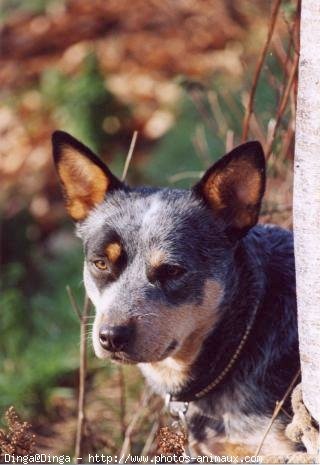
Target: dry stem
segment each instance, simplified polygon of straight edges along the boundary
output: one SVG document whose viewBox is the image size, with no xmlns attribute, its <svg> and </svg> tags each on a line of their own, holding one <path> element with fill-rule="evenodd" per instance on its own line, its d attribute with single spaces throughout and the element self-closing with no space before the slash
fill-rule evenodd
<svg viewBox="0 0 320 465">
<path fill-rule="evenodd" d="M 202 87 L 192 86 L 188 86 L 190 87 L 187 87 L 188 94 L 194 105 L 197 110 L 201 116 L 204 122 L 210 131 L 216 132 L 216 128 L 214 122 L 209 113 L 203 101 L 203 98 L 204 92 Z"/>
<path fill-rule="evenodd" d="M 268 159 L 272 151 L 272 145 L 275 138 L 276 133 L 281 121 L 281 119 L 287 106 L 290 95 L 291 90 L 295 79 L 298 67 L 299 59 L 299 55 L 295 54 L 293 63 L 289 77 L 281 98 L 274 125 L 273 125 L 267 147 L 265 152 L 266 154 L 266 158 Z"/>
<path fill-rule="evenodd" d="M 138 134 L 138 131 L 134 131 L 130 146 L 126 159 L 123 171 L 121 180 L 124 181 L 126 177 L 128 170 L 132 157 L 136 143 Z"/>
<path fill-rule="evenodd" d="M 145 444 L 142 450 L 140 455 L 142 456 L 146 456 L 149 455 L 151 449 L 157 433 L 160 424 L 159 420 L 156 420 L 153 425 L 146 440 Z"/>
<path fill-rule="evenodd" d="M 195 133 L 192 139 L 196 152 L 203 166 L 206 168 L 211 165 L 210 154 L 208 144 L 206 138 L 205 131 L 203 125 L 198 125 L 196 126 Z"/>
<path fill-rule="evenodd" d="M 81 321 L 81 312 L 73 294 L 73 293 L 69 285 L 68 286 L 67 284 L 66 289 L 71 305 L 71 307 L 77 317 L 78 317 L 80 323 Z"/>
<path fill-rule="evenodd" d="M 267 37 L 259 58 L 255 72 L 253 82 L 250 93 L 248 103 L 245 114 L 243 125 L 242 141 L 246 140 L 248 136 L 251 115 L 253 111 L 253 104 L 256 91 L 259 79 L 261 72 L 272 37 L 277 17 L 281 2 L 281 0 L 275 0 L 275 2 L 272 9 L 271 16 Z"/>
<path fill-rule="evenodd" d="M 204 173 L 204 171 L 184 171 L 186 172 L 181 172 L 171 176 L 168 179 L 170 183 L 173 183 L 178 182 L 185 179 L 200 179 L 200 178 Z"/>
<path fill-rule="evenodd" d="M 87 295 L 85 295 L 82 313 L 77 304 L 71 288 L 67 285 L 67 290 L 71 305 L 74 311 L 78 315 L 80 322 L 80 357 L 79 380 L 78 414 L 75 447 L 75 459 L 76 463 L 82 463 L 83 443 L 86 419 L 85 412 L 86 384 L 85 386 L 86 379 L 87 363 L 87 349 L 86 326 L 89 313 L 90 303 Z"/>
<path fill-rule="evenodd" d="M 292 380 L 283 397 L 279 402 L 277 402 L 273 413 L 269 423 L 267 427 L 259 445 L 254 455 L 257 456 L 259 455 L 265 440 L 267 436 L 270 431 L 273 424 L 281 410 L 287 398 L 290 394 L 296 383 L 299 377 L 301 372 L 300 369 L 299 369 Z"/>
<path fill-rule="evenodd" d="M 130 451 L 131 439 L 133 433 L 136 425 L 141 417 L 144 415 L 144 411 L 150 396 L 149 391 L 145 388 L 142 393 L 138 407 L 135 414 L 132 418 L 127 428 L 126 428 L 124 440 L 122 446 L 120 453 L 120 458 L 119 463 L 121 463 L 123 458 L 127 456 Z"/>
<path fill-rule="evenodd" d="M 126 431 L 126 424 L 125 420 L 126 412 L 126 397 L 125 380 L 124 376 L 123 367 L 122 366 L 118 366 L 119 387 L 120 391 L 120 421 L 122 437 L 122 440 L 124 440 Z"/>
</svg>

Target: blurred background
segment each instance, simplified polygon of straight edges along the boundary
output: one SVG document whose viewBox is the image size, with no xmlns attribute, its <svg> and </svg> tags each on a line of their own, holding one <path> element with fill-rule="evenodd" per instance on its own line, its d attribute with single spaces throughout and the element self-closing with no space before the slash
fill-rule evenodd
<svg viewBox="0 0 320 465">
<path fill-rule="evenodd" d="M 79 352 L 79 323 L 71 308 L 65 285 L 71 286 L 80 306 L 83 299 L 81 245 L 74 236 L 72 223 L 66 216 L 51 157 L 50 137 L 55 128 L 67 131 L 88 145 L 104 159 L 116 175 L 121 175 L 133 132 L 138 130 L 138 138 L 127 178 L 128 183 L 190 187 L 213 161 L 244 139 L 260 139 L 267 153 L 269 181 L 262 219 L 291 227 L 291 199 L 296 81 L 296 54 L 298 46 L 298 3 L 294 0 L 272 2 L 264 0 L 105 0 L 1 0 L 0 18 L 2 25 L 0 59 L 1 102 L 0 107 L 1 246 L 0 347 L 0 415 L 11 405 L 31 421 L 38 436 L 38 449 L 58 453 L 72 453 L 77 407 Z M 132 450 L 141 450 L 155 421 L 154 410 L 159 408 L 159 399 L 141 400 L 142 379 L 137 370 L 131 367 L 122 369 L 94 360 L 90 346 L 87 378 L 88 422 L 86 433 L 89 451 L 118 451 L 133 413 L 141 403 L 150 409 L 139 420 L 130 438 Z M 265 56 L 262 55 L 274 11 L 275 27 Z M 244 134 L 243 123 L 251 95 L 253 110 Z M 260 61 L 261 69 L 258 80 L 254 78 Z"/>
</svg>

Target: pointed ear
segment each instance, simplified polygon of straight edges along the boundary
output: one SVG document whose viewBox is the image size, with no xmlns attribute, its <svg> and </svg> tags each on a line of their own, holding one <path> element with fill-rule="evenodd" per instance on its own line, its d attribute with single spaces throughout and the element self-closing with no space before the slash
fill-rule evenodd
<svg viewBox="0 0 320 465">
<path fill-rule="evenodd" d="M 67 210 L 71 217 L 76 221 L 80 221 L 85 219 L 93 207 L 102 202 L 107 192 L 120 188 L 124 188 L 124 184 L 115 177 L 106 166 L 91 150 L 67 133 L 60 131 L 55 131 L 52 137 L 53 151 L 54 159 L 59 178 L 62 185 L 62 190 L 65 198 Z"/>
<path fill-rule="evenodd" d="M 236 148 L 223 157 L 210 168 L 206 172 L 200 182 L 195 185 L 193 189 L 196 195 L 201 197 L 205 202 L 214 212 L 216 216 L 224 221 L 228 235 L 237 239 L 245 235 L 251 227 L 255 225 L 258 219 L 261 203 L 265 188 L 265 160 L 263 150 L 261 144 L 255 140 L 241 145 Z"/>
</svg>

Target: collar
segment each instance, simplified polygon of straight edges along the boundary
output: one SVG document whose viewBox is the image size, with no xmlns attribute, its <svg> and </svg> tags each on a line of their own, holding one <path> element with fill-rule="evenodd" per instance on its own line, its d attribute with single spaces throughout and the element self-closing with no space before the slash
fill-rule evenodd
<svg viewBox="0 0 320 465">
<path fill-rule="evenodd" d="M 206 386 L 197 389 L 191 385 L 184 389 L 178 393 L 168 394 L 167 397 L 167 403 L 183 403 L 185 404 L 189 402 L 198 400 L 202 398 L 208 394 L 216 388 L 221 383 L 234 367 L 239 358 L 252 330 L 256 317 L 260 303 L 260 302 L 255 305 L 254 309 L 251 314 L 248 322 L 246 326 L 245 330 L 239 343 L 222 370 L 216 375 L 212 379 Z"/>
<path fill-rule="evenodd" d="M 169 392 L 171 401 L 188 402 L 199 400 L 217 388 L 221 388 L 221 384 L 230 373 L 236 368 L 237 364 L 252 331 L 258 311 L 262 304 L 266 286 L 265 278 L 255 256 L 250 256 L 243 247 L 238 247 L 237 257 L 239 266 L 237 273 L 241 278 L 242 283 L 237 283 L 237 295 L 224 303 L 224 308 L 220 308 L 224 316 L 217 328 L 208 336 L 198 357 L 191 369 L 191 376 L 190 381 L 177 392 Z M 240 335 L 235 339 L 235 333 Z"/>
</svg>

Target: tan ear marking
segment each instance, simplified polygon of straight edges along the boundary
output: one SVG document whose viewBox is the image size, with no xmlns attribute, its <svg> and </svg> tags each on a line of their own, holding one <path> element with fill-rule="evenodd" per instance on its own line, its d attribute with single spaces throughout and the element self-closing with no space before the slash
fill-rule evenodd
<svg viewBox="0 0 320 465">
<path fill-rule="evenodd" d="M 58 172 L 63 184 L 67 201 L 67 209 L 72 218 L 77 221 L 82 220 L 87 216 L 89 212 L 94 206 L 103 201 L 106 192 L 109 186 L 109 180 L 101 168 L 96 165 L 83 155 L 69 147 L 62 147 L 62 156 L 58 166 Z"/>
<path fill-rule="evenodd" d="M 261 202 L 265 187 L 265 161 L 262 147 L 259 142 L 253 141 L 241 145 L 234 149 L 216 162 L 211 168 L 209 168 L 200 181 L 194 188 L 194 192 L 203 199 L 208 206 L 214 211 L 217 217 L 224 221 L 226 233 L 235 238 L 239 238 L 246 234 L 250 228 L 256 224 L 260 210 Z"/>
<path fill-rule="evenodd" d="M 105 251 L 106 256 L 111 263 L 115 264 L 120 257 L 122 252 L 122 247 L 120 243 L 116 242 L 111 242 L 113 243 L 110 243 L 106 246 Z"/>
<path fill-rule="evenodd" d="M 236 163 L 231 162 L 229 167 L 223 171 L 215 172 L 210 176 L 204 188 L 204 193 L 209 202 L 214 208 L 219 210 L 227 207 L 227 201 L 231 196 L 235 202 L 240 205 L 254 205 L 259 201 L 261 189 L 261 175 L 251 166 L 242 161 Z"/>
</svg>

